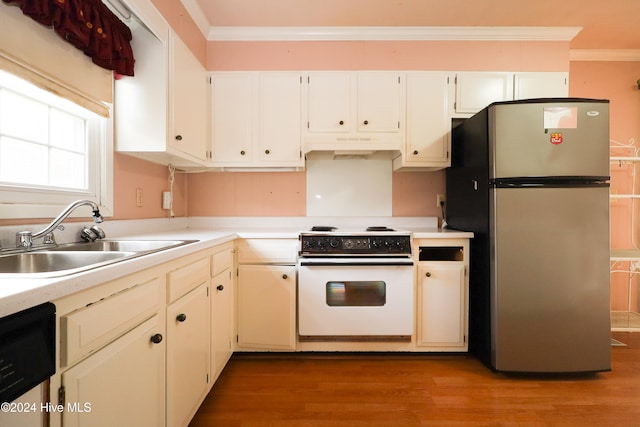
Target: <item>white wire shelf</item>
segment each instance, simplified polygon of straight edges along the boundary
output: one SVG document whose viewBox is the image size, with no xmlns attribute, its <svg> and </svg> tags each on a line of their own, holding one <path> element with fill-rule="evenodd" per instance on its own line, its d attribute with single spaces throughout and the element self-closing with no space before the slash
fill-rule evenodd
<svg viewBox="0 0 640 427">
<path fill-rule="evenodd" d="M 610 194 L 610 198 L 613 199 L 633 199 L 640 198 L 640 194 Z"/>
<path fill-rule="evenodd" d="M 640 162 L 640 157 L 628 156 L 611 156 L 610 159 L 610 161 L 615 162 L 623 161 L 634 162 Z"/>
<path fill-rule="evenodd" d="M 610 253 L 610 259 L 613 261 L 623 261 L 636 260 L 640 260 L 640 249 L 612 249 Z"/>
</svg>

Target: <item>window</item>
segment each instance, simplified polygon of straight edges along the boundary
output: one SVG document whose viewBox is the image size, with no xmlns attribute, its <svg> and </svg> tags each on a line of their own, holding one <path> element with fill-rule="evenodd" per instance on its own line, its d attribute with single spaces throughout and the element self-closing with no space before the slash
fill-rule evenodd
<svg viewBox="0 0 640 427">
<path fill-rule="evenodd" d="M 111 121 L 52 93 L 41 89 L 11 74 L 0 71 L 0 217 L 16 218 L 21 217 L 46 218 L 57 215 L 64 206 L 79 198 L 92 200 L 111 211 L 110 183 L 112 172 L 112 138 L 110 130 Z"/>
</svg>

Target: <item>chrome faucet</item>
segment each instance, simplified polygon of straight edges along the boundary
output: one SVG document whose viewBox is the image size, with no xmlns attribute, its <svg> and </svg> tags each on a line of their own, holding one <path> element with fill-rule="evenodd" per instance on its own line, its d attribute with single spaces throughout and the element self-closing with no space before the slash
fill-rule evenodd
<svg viewBox="0 0 640 427">
<path fill-rule="evenodd" d="M 39 232 L 33 233 L 30 231 L 21 231 L 16 233 L 16 246 L 20 248 L 31 248 L 33 245 L 33 240 L 36 239 L 51 236 L 54 230 L 60 226 L 61 222 L 65 220 L 75 209 L 81 206 L 86 205 L 90 206 L 93 211 L 92 215 L 95 223 L 102 223 L 103 219 L 99 211 L 99 208 L 97 204 L 89 200 L 78 200 L 66 207 L 63 212 L 58 215 L 49 225 Z"/>
</svg>

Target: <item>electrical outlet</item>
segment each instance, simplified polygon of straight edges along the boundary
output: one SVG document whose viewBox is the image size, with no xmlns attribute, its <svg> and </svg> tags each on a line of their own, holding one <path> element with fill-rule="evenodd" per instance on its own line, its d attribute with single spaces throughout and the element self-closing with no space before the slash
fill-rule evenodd
<svg viewBox="0 0 640 427">
<path fill-rule="evenodd" d="M 172 196 L 171 192 L 167 191 L 166 191 L 162 193 L 162 209 L 167 210 L 171 209 L 172 205 Z"/>
<path fill-rule="evenodd" d="M 445 203 L 445 195 L 443 194 L 437 194 L 436 199 L 436 207 L 439 208 Z"/>
<path fill-rule="evenodd" d="M 136 206 L 138 207 L 142 207 L 143 205 L 143 193 L 142 188 L 136 188 Z"/>
</svg>

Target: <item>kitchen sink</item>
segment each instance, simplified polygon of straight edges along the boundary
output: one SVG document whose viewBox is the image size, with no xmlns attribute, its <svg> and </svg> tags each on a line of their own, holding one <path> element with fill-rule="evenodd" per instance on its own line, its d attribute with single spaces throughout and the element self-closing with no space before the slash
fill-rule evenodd
<svg viewBox="0 0 640 427">
<path fill-rule="evenodd" d="M 197 240 L 97 240 L 93 242 L 79 242 L 59 245 L 54 251 L 74 251 L 123 252 L 150 252 L 167 249 L 195 242 Z"/>
<path fill-rule="evenodd" d="M 79 242 L 60 245 L 54 248 L 42 248 L 27 252 L 15 252 L 0 256 L 0 275 L 9 275 L 18 278 L 54 277 L 72 274 L 111 264 L 117 262 L 192 243 L 198 240 L 99 240 L 92 242 Z"/>
<path fill-rule="evenodd" d="M 64 274 L 69 274 L 73 272 L 95 267 L 116 261 L 117 260 L 135 255 L 135 252 L 99 252 L 37 251 L 33 252 L 17 253 L 6 255 L 0 257 L 0 273 L 18 274 L 51 273 L 64 271 Z"/>
</svg>

